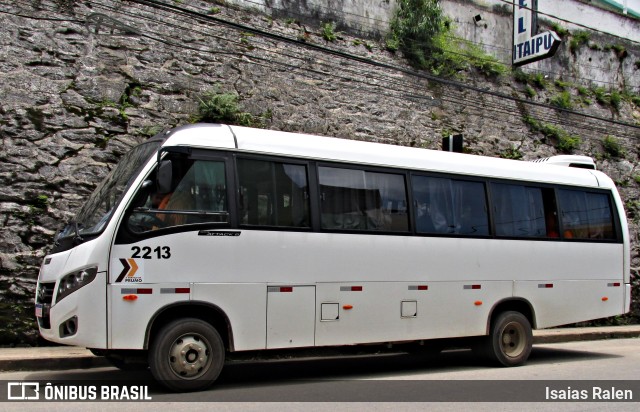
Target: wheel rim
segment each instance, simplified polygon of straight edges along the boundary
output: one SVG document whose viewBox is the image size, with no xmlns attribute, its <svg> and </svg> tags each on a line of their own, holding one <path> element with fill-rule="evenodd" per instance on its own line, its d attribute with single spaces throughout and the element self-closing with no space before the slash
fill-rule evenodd
<svg viewBox="0 0 640 412">
<path fill-rule="evenodd" d="M 196 379 L 204 374 L 208 370 L 212 360 L 210 353 L 210 346 L 208 341 L 201 335 L 193 333 L 183 335 L 176 339 L 171 346 L 168 359 L 171 369 L 176 375 L 182 379 Z"/>
<path fill-rule="evenodd" d="M 517 322 L 509 322 L 504 328 L 501 333 L 500 340 L 502 351 L 507 357 L 515 358 L 519 356 L 524 352 L 526 345 L 526 334 L 524 326 Z"/>
</svg>

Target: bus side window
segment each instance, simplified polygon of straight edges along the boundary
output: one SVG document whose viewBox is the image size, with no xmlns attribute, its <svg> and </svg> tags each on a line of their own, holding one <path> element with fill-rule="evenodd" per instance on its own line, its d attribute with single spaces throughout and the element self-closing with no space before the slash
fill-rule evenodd
<svg viewBox="0 0 640 412">
<path fill-rule="evenodd" d="M 484 236 L 489 235 L 489 228 L 486 204 L 486 194 L 483 182 L 470 181 L 428 176 L 414 176 L 412 180 L 413 188 L 413 196 L 417 204 L 416 223 L 418 233 L 430 234 Z"/>
<path fill-rule="evenodd" d="M 613 240 L 616 236 L 613 221 L 613 217 L 608 194 L 589 192 L 578 190 L 559 190 L 558 195 L 560 206 L 562 227 L 564 231 L 564 237 L 570 239 L 596 239 Z"/>
<path fill-rule="evenodd" d="M 321 228 L 332 230 L 356 230 L 371 231 L 404 232 L 408 231 L 408 217 L 406 188 L 404 176 L 400 174 L 383 173 L 354 169 L 327 167 L 319 167 L 319 175 L 321 206 Z"/>
<path fill-rule="evenodd" d="M 195 160 L 177 157 L 172 159 L 173 169 L 173 180 L 170 193 L 161 193 L 156 190 L 147 195 L 142 193 L 140 195 L 149 196 L 143 208 L 135 208 L 129 219 L 129 228 L 135 232 L 146 232 L 179 225 L 201 223 L 221 223 L 228 222 L 225 169 L 223 161 Z"/>
<path fill-rule="evenodd" d="M 496 235 L 506 237 L 522 237 L 527 238 L 536 237 L 559 238 L 556 210 L 553 189 L 513 184 L 493 183 L 492 188 L 492 194 L 495 216 Z"/>
<path fill-rule="evenodd" d="M 240 212 L 239 217 L 240 224 L 247 225 L 310 228 L 310 217 L 307 170 L 305 165 L 288 164 L 277 162 L 239 158 L 237 162 L 240 194 L 239 203 Z"/>
</svg>

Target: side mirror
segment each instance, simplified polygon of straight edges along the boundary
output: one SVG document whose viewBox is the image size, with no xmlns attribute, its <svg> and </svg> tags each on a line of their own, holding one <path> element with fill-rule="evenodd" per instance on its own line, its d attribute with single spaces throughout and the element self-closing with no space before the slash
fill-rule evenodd
<svg viewBox="0 0 640 412">
<path fill-rule="evenodd" d="M 162 160 L 159 165 L 157 175 L 157 183 L 158 193 L 165 194 L 171 192 L 172 176 L 172 164 L 171 160 Z"/>
</svg>

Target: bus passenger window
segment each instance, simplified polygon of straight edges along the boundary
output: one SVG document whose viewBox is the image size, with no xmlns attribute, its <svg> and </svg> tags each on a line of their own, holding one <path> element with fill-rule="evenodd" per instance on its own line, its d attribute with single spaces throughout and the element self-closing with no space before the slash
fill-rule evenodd
<svg viewBox="0 0 640 412">
<path fill-rule="evenodd" d="M 497 236 L 512 237 L 539 238 L 543 237 L 552 238 L 559 238 L 555 202 L 553 189 L 512 184 L 493 183 L 492 188 L 492 195 L 496 233 Z"/>
<path fill-rule="evenodd" d="M 248 225 L 310 228 L 308 191 L 306 166 L 267 161 L 246 159 L 237 159 L 240 194 L 239 200 L 240 218 L 240 224 Z"/>
<path fill-rule="evenodd" d="M 321 204 L 321 225 L 323 229 L 346 230 L 383 231 L 397 232 L 408 231 L 408 215 L 406 189 L 404 176 L 397 174 L 380 173 L 354 169 L 347 169 L 328 167 L 319 167 L 319 173 Z"/>
<path fill-rule="evenodd" d="M 612 240 L 616 238 L 613 222 L 613 217 L 608 194 L 582 191 L 578 190 L 558 190 L 558 196 L 560 205 L 561 217 L 561 221 L 564 232 L 564 237 L 568 239 L 595 239 Z"/>
<path fill-rule="evenodd" d="M 176 157 L 172 159 L 173 173 L 173 181 L 170 193 L 162 193 L 152 190 L 146 193 L 139 193 L 138 196 L 143 196 L 147 199 L 143 206 L 135 206 L 129 220 L 129 228 L 135 232 L 145 232 L 180 225 L 204 223 L 223 223 L 228 222 L 228 214 L 226 194 L 226 182 L 224 162 L 219 161 L 197 160 Z M 149 180 L 154 181 L 155 173 Z"/>
<path fill-rule="evenodd" d="M 416 225 L 418 233 L 430 234 L 484 236 L 489 235 L 489 228 L 486 204 L 486 195 L 483 183 L 436 177 L 420 176 L 414 176 L 412 180 L 414 201 L 416 205 Z"/>
</svg>

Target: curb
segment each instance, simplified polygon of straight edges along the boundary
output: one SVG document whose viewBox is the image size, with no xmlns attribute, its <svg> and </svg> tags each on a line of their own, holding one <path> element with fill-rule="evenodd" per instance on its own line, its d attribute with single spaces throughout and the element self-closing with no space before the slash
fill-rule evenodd
<svg viewBox="0 0 640 412">
<path fill-rule="evenodd" d="M 92 355 L 80 356 L 71 358 L 45 357 L 34 359 L 0 359 L 0 371 L 4 372 L 25 371 L 59 370 L 78 369 L 87 369 L 112 366 L 106 358 Z"/>
<path fill-rule="evenodd" d="M 575 332 L 563 333 L 561 329 L 556 329 L 554 330 L 547 330 L 544 334 L 536 335 L 534 330 L 533 344 L 538 344 L 561 343 L 579 341 L 592 341 L 613 339 L 636 338 L 640 338 L 640 330 L 628 330 L 610 331 L 610 330 L 582 332 Z"/>
</svg>

